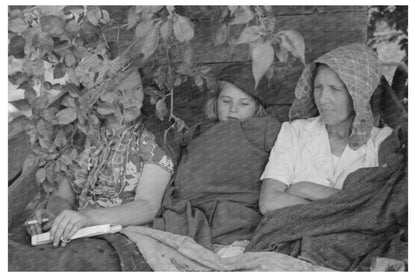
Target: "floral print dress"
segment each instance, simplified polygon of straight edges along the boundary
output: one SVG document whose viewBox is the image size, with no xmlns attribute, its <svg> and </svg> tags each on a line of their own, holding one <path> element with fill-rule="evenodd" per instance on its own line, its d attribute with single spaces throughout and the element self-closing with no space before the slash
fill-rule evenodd
<svg viewBox="0 0 416 277">
<path fill-rule="evenodd" d="M 143 128 L 135 126 L 131 126 L 112 134 L 105 130 L 101 131 L 101 138 L 99 143 L 95 142 L 91 143 L 95 146 L 87 146 L 81 154 L 76 162 L 74 170 L 74 179 L 71 184 L 73 189 L 77 196 L 78 211 L 93 208 L 104 208 L 118 206 L 129 201 L 133 201 L 144 165 L 149 163 L 158 165 L 173 175 L 174 166 L 173 162 L 157 144 L 154 135 Z"/>
</svg>

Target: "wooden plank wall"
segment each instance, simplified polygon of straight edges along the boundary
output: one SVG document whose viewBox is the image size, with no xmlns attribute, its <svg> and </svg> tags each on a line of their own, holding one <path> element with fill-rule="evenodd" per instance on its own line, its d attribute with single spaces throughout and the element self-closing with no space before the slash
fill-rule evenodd
<svg viewBox="0 0 416 277">
<path fill-rule="evenodd" d="M 367 39 L 367 6 L 273 6 L 272 10 L 277 19 L 276 27 L 280 30 L 286 30 L 293 29 L 299 31 L 304 36 L 306 48 L 306 62 L 310 62 L 321 55 L 341 45 L 356 42 L 365 43 Z M 214 46 L 210 31 L 210 6 L 176 6 L 175 9 L 178 14 L 184 15 L 191 19 L 195 27 L 195 35 L 191 42 L 194 53 L 193 62 L 210 66 L 214 75 L 218 73 L 223 67 L 231 63 L 246 63 L 250 62 L 249 54 L 247 45 L 240 45 L 233 47 L 229 45 Z M 275 74 L 270 85 L 270 90 L 267 96 L 268 105 L 267 110 L 274 114 L 282 121 L 286 121 L 288 117 L 288 111 L 294 97 L 294 88 L 303 68 L 303 64 L 298 61 L 293 61 L 289 64 L 276 63 L 275 68 Z M 201 91 L 191 83 L 187 83 L 175 91 L 174 105 L 175 109 L 175 114 L 184 119 L 189 126 L 203 119 L 202 108 L 205 101 L 206 93 Z M 103 7 L 109 11 L 111 17 L 120 22 L 126 22 L 128 6 L 109 6 Z M 122 45 L 122 40 L 131 41 L 132 31 L 121 33 L 119 37 Z M 230 33 L 238 36 L 242 30 L 243 26 L 234 26 Z M 144 109 L 151 113 L 152 109 L 145 101 Z"/>
</svg>

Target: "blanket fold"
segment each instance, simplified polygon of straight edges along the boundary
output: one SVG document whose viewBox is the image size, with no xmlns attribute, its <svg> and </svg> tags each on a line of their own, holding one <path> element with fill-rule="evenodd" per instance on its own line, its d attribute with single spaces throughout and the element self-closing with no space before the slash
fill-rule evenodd
<svg viewBox="0 0 416 277">
<path fill-rule="evenodd" d="M 309 263 L 283 254 L 272 252 L 255 252 L 245 253 L 234 257 L 222 258 L 212 251 L 198 244 L 190 237 L 157 230 L 146 227 L 138 226 L 129 226 L 121 231 L 132 241 L 136 243 L 146 262 L 154 271 L 330 271 L 329 269 L 313 265 Z"/>
<path fill-rule="evenodd" d="M 273 117 L 258 117 L 242 122 L 233 121 L 229 122 L 220 122 L 206 126 L 201 124 L 197 136 L 186 136 L 191 139 L 184 150 L 173 184 L 167 189 L 159 216 L 153 222 L 153 228 L 189 236 L 205 247 L 212 250 L 214 244 L 228 245 L 237 240 L 249 240 L 261 217 L 258 207 L 259 194 L 261 186 L 260 176 L 268 159 L 269 153 L 280 129 L 280 123 Z"/>
<path fill-rule="evenodd" d="M 372 258 L 379 256 L 401 260 L 407 260 L 407 241 L 404 234 L 407 233 L 408 212 L 407 165 L 405 155 L 399 153 L 400 145 L 396 131 L 380 145 L 379 161 L 380 167 L 364 168 L 360 169 L 350 174 L 345 181 L 343 190 L 328 198 L 308 204 L 298 205 L 287 207 L 267 213 L 260 222 L 246 251 L 274 251 L 303 259 L 312 263 L 338 270 L 369 270 Z"/>
</svg>

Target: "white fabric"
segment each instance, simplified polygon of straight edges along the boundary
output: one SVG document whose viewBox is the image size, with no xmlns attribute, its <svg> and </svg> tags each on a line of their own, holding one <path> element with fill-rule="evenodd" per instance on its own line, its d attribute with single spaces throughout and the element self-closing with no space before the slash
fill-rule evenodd
<svg viewBox="0 0 416 277">
<path fill-rule="evenodd" d="M 240 255 L 244 253 L 245 249 L 249 243 L 249 241 L 247 240 L 238 240 L 229 245 L 217 245 L 215 244 L 213 245 L 214 251 L 217 255 L 223 258 L 232 257 Z"/>
<path fill-rule="evenodd" d="M 190 237 L 184 236 L 140 226 L 130 226 L 121 230 L 129 239 L 135 243 L 145 259 L 146 263 L 155 271 L 239 271 L 333 271 L 324 267 L 313 265 L 310 263 L 290 256 L 275 252 L 248 252 L 232 257 L 222 257 L 198 244 Z"/>
<path fill-rule="evenodd" d="M 261 181 L 268 178 L 280 181 L 288 185 L 302 181 L 307 181 L 340 189 L 342 189 L 344 181 L 348 174 L 360 168 L 378 166 L 378 150 L 382 141 L 391 134 L 392 129 L 388 127 L 380 128 L 373 127 L 370 138 L 368 142 L 355 151 L 347 145 L 336 167 L 333 164 L 328 135 L 325 125 L 319 117 L 297 120 L 283 123 L 280 132 L 270 155 L 268 163 L 261 177 Z"/>
</svg>

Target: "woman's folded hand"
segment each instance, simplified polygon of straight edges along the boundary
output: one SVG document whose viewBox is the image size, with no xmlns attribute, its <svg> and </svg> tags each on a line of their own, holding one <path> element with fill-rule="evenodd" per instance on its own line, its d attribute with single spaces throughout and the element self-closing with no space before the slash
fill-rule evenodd
<svg viewBox="0 0 416 277">
<path fill-rule="evenodd" d="M 52 224 L 51 231 L 51 237 L 53 241 L 53 244 L 56 248 L 61 240 L 61 246 L 65 246 L 70 240 L 70 239 L 80 228 L 88 226 L 90 221 L 89 216 L 85 213 L 76 211 L 68 210 L 64 210 L 55 218 Z"/>
</svg>

